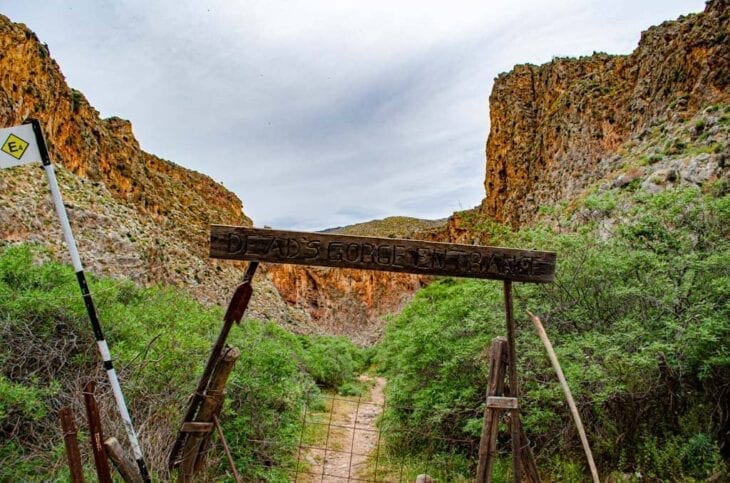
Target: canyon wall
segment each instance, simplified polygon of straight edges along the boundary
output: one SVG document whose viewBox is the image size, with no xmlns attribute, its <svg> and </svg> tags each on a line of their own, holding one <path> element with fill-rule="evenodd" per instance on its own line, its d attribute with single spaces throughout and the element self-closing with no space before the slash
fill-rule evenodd
<svg viewBox="0 0 730 483">
<path fill-rule="evenodd" d="M 485 198 L 481 206 L 483 216 L 515 227 L 533 220 L 540 206 L 549 206 L 560 200 L 568 200 L 612 169 L 611 158 L 635 136 L 641 137 L 651 125 L 664 120 L 679 121 L 688 119 L 702 107 L 728 101 L 730 77 L 730 42 L 728 1 L 715 0 L 708 3 L 703 13 L 690 15 L 652 27 L 643 33 L 636 51 L 626 56 L 614 56 L 600 53 L 576 59 L 558 58 L 542 66 L 520 65 L 496 78 L 490 98 L 491 127 L 486 149 Z"/>
<path fill-rule="evenodd" d="M 103 119 L 80 92 L 69 87 L 58 65 L 52 58 L 48 48 L 26 27 L 0 15 L 0 126 L 17 125 L 29 118 L 37 118 L 42 125 L 52 159 L 57 166 L 58 177 L 83 260 L 90 272 L 130 279 L 142 285 L 160 283 L 178 286 L 205 303 L 226 304 L 242 273 L 242 264 L 208 259 L 209 224 L 214 223 L 252 226 L 252 222 L 244 213 L 241 201 L 231 192 L 209 177 L 143 151 L 135 137 L 130 122 L 116 117 Z M 0 243 L 33 242 L 43 246 L 51 258 L 69 262 L 44 178 L 37 166 L 24 166 L 0 171 Z M 308 325 L 309 319 L 303 311 L 293 309 L 286 304 L 266 277 L 259 276 L 251 314 L 298 326 Z"/>
<path fill-rule="evenodd" d="M 427 223 L 399 217 L 338 229 L 348 234 L 415 238 L 463 243 L 489 243 L 489 232 L 498 222 L 517 227 L 535 220 L 541 208 L 572 199 L 614 172 L 642 149 L 667 150 L 672 136 L 698 138 L 683 128 L 710 104 L 725 105 L 730 101 L 730 38 L 727 0 L 709 1 L 705 11 L 661 24 L 644 32 L 634 53 L 622 57 L 599 53 L 578 59 L 558 58 L 542 66 L 520 65 L 496 78 L 490 98 L 491 128 L 486 149 L 485 199 L 478 208 L 456 213 L 445 222 Z M 60 164 L 59 173 L 80 246 L 93 272 L 127 277 L 143 284 L 160 282 L 178 285 L 205 302 L 225 304 L 241 273 L 241 264 L 207 259 L 209 223 L 251 225 L 238 198 L 208 177 L 183 168 L 141 150 L 129 122 L 118 118 L 102 119 L 81 93 L 68 87 L 59 68 L 47 49 L 28 28 L 0 16 L 0 123 L 14 125 L 31 116 L 41 120 L 54 160 Z M 259 276 L 253 314 L 304 327 L 314 318 L 316 329 L 347 335 L 360 342 L 369 343 L 380 336 L 383 314 L 394 312 L 429 279 L 412 275 L 273 265 L 264 268 L 267 277 Z M 66 259 L 44 182 L 29 166 L 0 172 L 0 242 L 35 241 L 49 247 L 52 257 Z M 704 158 L 681 161 L 707 179 L 728 166 L 725 132 L 704 132 Z M 671 170 L 680 160 L 668 158 L 640 171 L 647 180 L 655 170 Z M 703 116 L 702 122 L 722 124 L 722 112 Z"/>
<path fill-rule="evenodd" d="M 344 335 L 357 343 L 364 344 L 373 343 L 381 337 L 384 324 L 381 316 L 397 312 L 415 292 L 429 281 L 430 277 L 399 273 L 365 271 L 361 270 L 285 265 L 270 265 L 268 269 L 268 276 L 288 303 L 306 310 L 320 328 L 330 333 Z M 445 220 L 422 220 L 405 217 L 390 217 L 382 220 L 375 220 L 346 227 L 338 227 L 327 232 L 361 236 L 373 236 L 395 238 L 414 238 L 425 232 L 441 232 Z"/>
</svg>

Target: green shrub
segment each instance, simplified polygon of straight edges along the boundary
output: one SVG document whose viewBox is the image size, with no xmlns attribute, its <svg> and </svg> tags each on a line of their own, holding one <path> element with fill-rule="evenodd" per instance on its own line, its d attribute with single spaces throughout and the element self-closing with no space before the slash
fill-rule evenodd
<svg viewBox="0 0 730 483">
<path fill-rule="evenodd" d="M 554 250 L 558 253 L 557 282 L 545 285 L 515 284 L 515 296 L 523 422 L 545 468 L 562 481 L 572 479 L 579 471 L 573 463 L 582 461 L 580 444 L 574 432 L 564 399 L 544 350 L 526 316 L 526 309 L 541 315 L 578 404 L 598 461 L 607 469 L 639 473 L 661 479 L 706 478 L 721 466 L 719 447 L 728 443 L 721 416 L 730 412 L 725 389 L 730 382 L 730 233 L 730 197 L 714 198 L 694 189 L 669 189 L 655 195 L 640 192 L 625 194 L 630 204 L 616 203 L 617 216 L 624 220 L 612 238 L 602 242 L 589 230 L 562 236 L 536 226 L 493 240 L 500 245 Z M 484 402 L 486 380 L 485 351 L 493 337 L 505 334 L 501 287 L 499 282 L 443 279 L 421 290 L 401 313 L 389 322 L 376 359 L 389 380 L 388 397 L 392 405 L 382 420 L 392 430 L 391 445 L 421 455 L 423 450 L 407 434 L 426 432 L 448 438 L 472 440 L 460 450 L 474 460 Z"/>
<path fill-rule="evenodd" d="M 0 359 L 0 481 L 66 480 L 63 445 L 56 415 L 59 406 L 81 407 L 78 395 L 83 383 L 92 378 L 101 381 L 99 402 L 107 419 L 103 421 L 106 434 L 125 441 L 98 359 L 94 340 L 72 268 L 55 263 L 35 264 L 36 247 L 21 245 L 0 249 Z M 220 329 L 223 312 L 218 308 L 205 308 L 180 291 L 162 287 L 140 288 L 129 282 L 89 276 L 89 283 L 133 418 L 145 418 L 140 435 L 149 466 L 157 476 L 164 479 L 167 454 L 189 395 L 194 389 L 213 340 Z M 342 338 L 296 336 L 269 322 L 249 320 L 232 330 L 228 342 L 242 351 L 229 381 L 222 422 L 241 473 L 247 481 L 286 481 L 286 469 L 296 455 L 302 407 L 319 396 L 318 382 L 336 387 L 355 378 L 353 372 L 366 363 L 366 354 Z M 208 478 L 218 480 L 225 473 L 225 465 L 213 452 Z M 87 457 L 85 471 L 92 471 Z"/>
<path fill-rule="evenodd" d="M 355 346 L 347 339 L 343 337 L 327 336 L 310 336 L 301 338 L 302 345 L 306 350 L 303 356 L 303 360 L 307 371 L 315 380 L 319 384 L 324 387 L 335 388 L 345 383 L 351 382 L 354 374 L 361 371 L 364 367 L 365 361 L 363 352 Z"/>
<path fill-rule="evenodd" d="M 616 206 L 615 194 L 611 191 L 607 191 L 600 193 L 595 193 L 588 196 L 584 201 L 584 206 L 589 209 L 599 211 L 605 214 L 610 213 Z"/>
</svg>

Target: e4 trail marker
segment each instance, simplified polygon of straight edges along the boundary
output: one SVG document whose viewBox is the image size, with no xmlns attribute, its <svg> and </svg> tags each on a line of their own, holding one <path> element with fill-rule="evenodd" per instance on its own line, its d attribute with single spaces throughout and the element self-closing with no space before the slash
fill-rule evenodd
<svg viewBox="0 0 730 483">
<path fill-rule="evenodd" d="M 0 130 L 0 169 L 37 162 L 41 162 L 46 174 L 55 208 L 71 258 L 73 266 L 96 341 L 111 388 L 141 475 L 145 482 L 151 481 L 141 450 L 112 361 L 108 346 L 105 340 L 88 285 L 56 177 L 54 167 L 50 160 L 40 124 L 37 120 L 30 120 L 25 124 Z"/>
<path fill-rule="evenodd" d="M 35 136 L 32 124 L 25 124 L 3 129 L 0 129 L 0 168 L 5 168 L 37 162 L 42 162 L 41 154 Z"/>
</svg>

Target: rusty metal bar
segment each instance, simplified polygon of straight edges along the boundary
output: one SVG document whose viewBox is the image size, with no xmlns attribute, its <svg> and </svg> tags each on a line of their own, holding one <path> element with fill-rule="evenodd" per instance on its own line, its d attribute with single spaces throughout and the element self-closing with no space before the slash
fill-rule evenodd
<svg viewBox="0 0 730 483">
<path fill-rule="evenodd" d="M 70 476 L 72 483 L 84 483 L 84 480 L 80 454 L 77 437 L 77 429 L 71 409 L 67 407 L 63 407 L 59 411 L 67 456 L 68 464 L 70 472 Z"/>
<path fill-rule="evenodd" d="M 102 426 L 99 414 L 97 403 L 94 395 L 96 386 L 96 382 L 90 380 L 84 387 L 83 393 L 88 423 L 93 456 L 98 479 L 100 483 L 112 483 L 111 471 L 103 444 L 104 440 Z"/>
</svg>

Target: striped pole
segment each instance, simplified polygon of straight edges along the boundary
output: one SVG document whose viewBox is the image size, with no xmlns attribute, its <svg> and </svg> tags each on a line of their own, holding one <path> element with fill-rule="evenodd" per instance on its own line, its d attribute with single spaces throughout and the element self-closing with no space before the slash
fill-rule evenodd
<svg viewBox="0 0 730 483">
<path fill-rule="evenodd" d="M 31 122 L 43 165 L 49 184 L 56 212 L 60 221 L 65 241 L 69 251 L 74 269 L 92 327 L 96 341 L 113 393 L 119 413 L 121 417 L 138 466 L 142 477 L 145 482 L 151 482 L 150 478 L 132 421 L 128 412 L 123 393 L 110 355 L 87 283 L 75 240 L 69 223 L 67 214 L 55 174 L 54 167 L 50 160 L 40 124 L 37 120 L 31 120 Z"/>
</svg>

